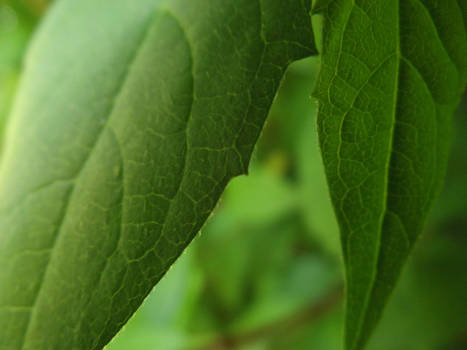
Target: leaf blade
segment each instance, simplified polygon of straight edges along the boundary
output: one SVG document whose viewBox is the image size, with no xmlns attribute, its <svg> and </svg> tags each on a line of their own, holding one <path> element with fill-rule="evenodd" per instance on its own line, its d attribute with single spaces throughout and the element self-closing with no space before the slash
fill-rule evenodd
<svg viewBox="0 0 467 350">
<path fill-rule="evenodd" d="M 0 273 L 0 349 L 98 349 L 103 347 L 128 319 L 151 289 L 197 232 L 211 211 L 228 180 L 246 171 L 251 153 L 284 70 L 291 61 L 315 53 L 307 2 L 293 1 L 283 4 L 268 0 L 256 2 L 172 1 L 160 8 L 157 0 L 138 1 L 121 0 L 118 7 L 110 0 L 73 2 L 64 0 L 56 4 L 37 37 L 28 58 L 25 76 L 9 130 L 0 176 L 0 261 L 4 267 Z M 283 25 L 277 27 L 278 17 Z"/>
<path fill-rule="evenodd" d="M 315 94 L 320 102 L 318 121 L 322 153 L 335 210 L 339 219 L 346 267 L 347 286 L 346 349 L 362 349 L 380 316 L 405 262 L 422 228 L 424 220 L 434 199 L 439 191 L 446 165 L 448 149 L 449 120 L 465 84 L 466 60 L 466 42 L 462 19 L 454 1 L 439 4 L 434 1 L 386 1 L 375 3 L 360 1 L 333 1 L 325 10 L 323 66 Z"/>
</svg>

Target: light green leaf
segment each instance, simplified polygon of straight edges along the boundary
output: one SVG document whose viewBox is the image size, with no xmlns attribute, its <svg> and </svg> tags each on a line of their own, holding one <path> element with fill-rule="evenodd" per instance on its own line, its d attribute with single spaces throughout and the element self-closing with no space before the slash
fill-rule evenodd
<svg viewBox="0 0 467 350">
<path fill-rule="evenodd" d="M 319 100 L 319 125 L 320 143 L 331 194 L 340 225 L 347 280 L 346 345 L 347 350 L 362 349 L 377 322 L 407 258 L 422 229 L 427 214 L 440 189 L 448 157 L 450 119 L 466 82 L 467 64 L 467 42 L 462 12 L 456 0 L 366 0 L 335 0 L 330 2 L 323 13 L 325 19 L 322 64 L 316 95 Z"/>
<path fill-rule="evenodd" d="M 172 0 L 161 6 L 157 0 L 63 0 L 56 2 L 37 35 L 27 58 L 26 69 L 7 134 L 6 146 L 0 173 L 0 350 L 86 350 L 102 348 L 128 320 L 152 288 L 195 235 L 211 212 L 229 178 L 246 172 L 251 153 L 285 68 L 292 61 L 315 53 L 310 17 L 310 1 L 240 0 Z"/>
<path fill-rule="evenodd" d="M 20 61 L 24 51 L 30 32 L 29 25 L 16 15 L 14 11 L 4 3 L 0 3 L 0 93 L 0 159 L 3 141 L 4 128 L 16 88 L 17 84 L 20 67 Z"/>
</svg>

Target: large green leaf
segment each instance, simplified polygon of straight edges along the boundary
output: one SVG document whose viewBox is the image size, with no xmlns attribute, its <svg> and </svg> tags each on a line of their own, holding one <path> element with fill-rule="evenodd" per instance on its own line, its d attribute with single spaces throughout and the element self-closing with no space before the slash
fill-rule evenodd
<svg viewBox="0 0 467 350">
<path fill-rule="evenodd" d="M 61 0 L 56 3 L 37 35 L 27 58 L 25 73 L 9 126 L 0 177 L 0 350 L 86 350 L 102 348 L 126 322 L 152 288 L 195 235 L 214 207 L 229 178 L 246 172 L 250 156 L 283 73 L 289 62 L 315 53 L 309 13 L 311 1 L 239 0 L 174 0 L 162 5 L 157 0 Z"/>
<path fill-rule="evenodd" d="M 466 82 L 467 64 L 467 40 L 461 8 L 455 0 L 333 0 L 323 9 L 324 27 L 322 69 L 315 94 L 319 100 L 319 125 L 320 143 L 331 194 L 340 225 L 347 280 L 346 349 L 362 349 L 379 318 L 386 302 L 394 287 L 404 263 L 423 228 L 424 221 L 433 201 L 440 189 L 448 157 L 450 119 Z"/>
</svg>

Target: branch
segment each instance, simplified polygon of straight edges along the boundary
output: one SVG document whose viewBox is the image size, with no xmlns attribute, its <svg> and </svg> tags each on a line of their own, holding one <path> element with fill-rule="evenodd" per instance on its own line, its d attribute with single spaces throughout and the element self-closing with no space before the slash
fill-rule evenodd
<svg viewBox="0 0 467 350">
<path fill-rule="evenodd" d="M 314 302 L 296 313 L 285 318 L 243 333 L 234 335 L 225 334 L 214 340 L 210 343 L 194 350 L 230 350 L 242 346 L 253 343 L 258 340 L 269 336 L 287 332 L 299 328 L 304 325 L 315 321 L 328 312 L 340 301 L 343 295 L 343 287 L 339 286 L 319 300 Z"/>
</svg>

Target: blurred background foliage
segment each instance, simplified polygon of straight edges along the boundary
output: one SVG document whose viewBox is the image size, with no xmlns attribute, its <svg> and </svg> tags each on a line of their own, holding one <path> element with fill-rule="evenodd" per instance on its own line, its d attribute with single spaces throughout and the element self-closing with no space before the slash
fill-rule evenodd
<svg viewBox="0 0 467 350">
<path fill-rule="evenodd" d="M 131 320 L 107 348 L 111 350 L 221 350 L 225 349 L 248 350 L 305 349 L 340 350 L 342 345 L 342 293 L 343 277 L 337 226 L 329 199 L 318 148 L 315 126 L 316 106 L 310 96 L 319 65 L 317 57 L 295 63 L 288 71 L 276 99 L 251 164 L 249 176 L 234 179 L 225 192 L 216 210 L 200 234 L 166 275 Z M 465 96 L 456 116 L 453 137 L 453 149 L 445 188 L 432 214 L 426 230 L 403 275 L 368 350 L 467 350 L 467 96 Z M 23 57 L 32 34 L 50 2 L 46 0 L 0 0 L 0 140 L 21 72 Z"/>
</svg>

